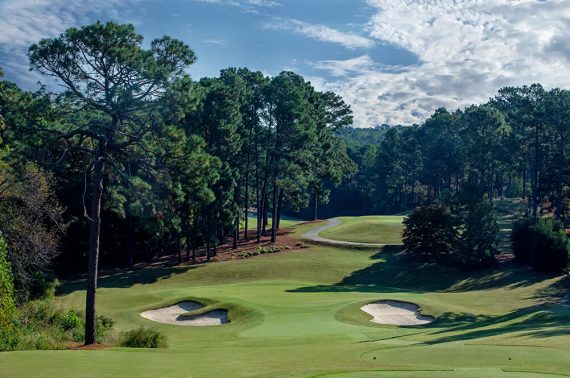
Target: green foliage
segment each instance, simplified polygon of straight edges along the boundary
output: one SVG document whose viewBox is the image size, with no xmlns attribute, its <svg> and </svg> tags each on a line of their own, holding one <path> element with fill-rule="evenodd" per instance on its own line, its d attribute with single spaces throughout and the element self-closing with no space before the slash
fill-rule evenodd
<svg viewBox="0 0 570 378">
<path fill-rule="evenodd" d="M 418 206 L 409 216 L 405 218 L 403 223 L 405 227 L 403 233 L 403 240 L 405 248 L 411 253 L 428 261 L 439 261 L 446 258 L 451 253 L 455 239 L 455 231 L 453 225 L 453 219 L 448 208 L 442 205 Z"/>
<path fill-rule="evenodd" d="M 120 345 L 124 347 L 137 348 L 168 348 L 168 342 L 167 337 L 155 328 L 146 328 L 142 326 L 137 329 L 123 332 L 120 337 Z"/>
<path fill-rule="evenodd" d="M 534 226 L 537 222 L 534 218 L 524 218 L 518 220 L 513 224 L 511 236 L 512 249 L 517 261 L 521 263 L 530 263 L 532 255 L 531 242 L 533 238 Z"/>
<path fill-rule="evenodd" d="M 551 220 L 540 219 L 536 224 L 531 227 L 531 237 L 529 247 L 531 254 L 531 263 L 534 269 L 544 272 L 550 272 L 559 273 L 565 271 L 568 266 L 570 247 L 569 241 L 563 229 Z"/>
<path fill-rule="evenodd" d="M 492 202 L 485 200 L 479 202 L 468 204 L 461 207 L 458 213 L 454 214 L 456 218 L 457 230 L 457 238 L 453 255 L 454 262 L 464 269 L 476 269 L 491 266 L 495 261 L 495 255 L 497 254 L 498 236 L 499 230 L 494 212 Z"/>
<path fill-rule="evenodd" d="M 0 233 L 0 351 L 10 350 L 14 349 L 18 341 L 19 335 L 17 324 L 18 313 L 15 305 L 14 296 L 13 279 L 12 277 L 11 266 L 7 259 L 7 244 Z"/>
<path fill-rule="evenodd" d="M 59 318 L 59 324 L 61 328 L 65 331 L 67 331 L 71 330 L 75 328 L 80 328 L 83 324 L 82 320 L 78 314 L 74 311 L 73 310 L 69 310 L 68 312 L 63 315 Z"/>
<path fill-rule="evenodd" d="M 511 239 L 513 251 L 517 260 L 524 264 L 530 264 L 536 271 L 559 273 L 565 271 L 568 265 L 570 249 L 570 243 L 565 233 L 560 224 L 549 219 L 542 219 L 524 218 L 515 222 L 512 230 Z"/>
<path fill-rule="evenodd" d="M 480 188 L 476 185 L 465 185 L 455 197 L 453 206 L 449 208 L 443 205 L 424 206 L 417 208 L 404 221 L 404 244 L 408 251 L 429 261 L 441 261 L 445 263 L 451 263 L 463 269 L 477 269 L 492 265 L 495 261 L 495 256 L 497 252 L 498 236 L 499 230 L 492 203 L 484 199 Z"/>
<path fill-rule="evenodd" d="M 41 272 L 32 272 L 32 275 L 29 287 L 29 299 L 42 299 L 53 298 L 57 289 L 61 284 L 57 278 L 52 278 L 45 274 Z"/>
</svg>

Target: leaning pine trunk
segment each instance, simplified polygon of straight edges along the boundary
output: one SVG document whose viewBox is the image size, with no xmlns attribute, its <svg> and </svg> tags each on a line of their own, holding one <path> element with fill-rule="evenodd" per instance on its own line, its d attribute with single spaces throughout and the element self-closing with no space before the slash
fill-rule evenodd
<svg viewBox="0 0 570 378">
<path fill-rule="evenodd" d="M 105 167 L 103 159 L 106 145 L 106 141 L 99 141 L 99 150 L 94 162 L 90 218 L 90 222 L 89 251 L 86 302 L 85 312 L 86 316 L 85 325 L 85 345 L 90 345 L 96 343 L 96 299 L 97 277 L 100 236 L 101 212 L 101 207 L 103 188 L 103 174 Z"/>
</svg>

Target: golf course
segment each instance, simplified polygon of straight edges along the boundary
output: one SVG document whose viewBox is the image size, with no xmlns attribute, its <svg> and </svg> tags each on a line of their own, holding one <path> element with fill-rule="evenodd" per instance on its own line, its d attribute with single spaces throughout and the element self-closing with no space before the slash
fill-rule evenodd
<svg viewBox="0 0 570 378">
<path fill-rule="evenodd" d="M 99 348 L 95 350 L 21 351 L 0 353 L 0 376 L 19 376 L 98 377 L 112 376 L 135 377 L 184 376 L 288 376 L 523 377 L 570 374 L 570 306 L 558 303 L 564 279 L 537 273 L 510 263 L 499 263 L 495 267 L 475 272 L 465 272 L 433 263 L 425 263 L 409 258 L 397 244 L 379 248 L 320 244 L 306 248 L 286 250 L 279 253 L 206 264 L 143 268 L 104 276 L 99 279 L 98 312 L 114 319 L 117 330 L 132 329 L 138 326 L 154 327 L 168 337 L 169 348 L 163 349 Z M 399 239 L 401 217 L 354 217 L 326 230 L 326 237 L 391 244 Z M 140 315 L 144 312 L 185 302 L 201 303 L 207 311 L 227 311 L 227 324 L 193 327 L 155 322 Z M 372 316 L 360 308 L 370 303 L 388 300 L 416 304 L 422 316 L 434 318 L 428 324 L 408 326 L 386 325 L 371 322 Z M 85 300 L 84 281 L 66 282 L 55 296 L 59 306 L 81 310 Z M 291 237 L 310 243 L 303 235 L 325 222 L 303 223 L 292 228 Z M 374 227 L 382 230 L 369 237 L 362 237 Z"/>
</svg>

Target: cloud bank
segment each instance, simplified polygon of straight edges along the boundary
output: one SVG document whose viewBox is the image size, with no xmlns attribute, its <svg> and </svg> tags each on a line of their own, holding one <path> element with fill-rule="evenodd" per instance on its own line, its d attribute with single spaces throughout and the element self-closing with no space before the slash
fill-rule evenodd
<svg viewBox="0 0 570 378">
<path fill-rule="evenodd" d="M 353 106 L 356 126 L 364 127 L 382 124 L 409 124 L 421 122 L 440 106 L 454 109 L 485 101 L 503 86 L 529 84 L 537 81 L 548 87 L 570 87 L 570 7 L 567 0 L 462 0 L 369 0 L 367 4 L 376 10 L 367 27 L 370 37 L 381 43 L 395 45 L 414 53 L 418 58 L 419 64 L 406 67 L 378 67 L 367 54 L 348 60 L 316 62 L 312 66 L 325 70 L 335 77 L 331 80 L 317 80 L 323 88 L 337 91 Z"/>
</svg>

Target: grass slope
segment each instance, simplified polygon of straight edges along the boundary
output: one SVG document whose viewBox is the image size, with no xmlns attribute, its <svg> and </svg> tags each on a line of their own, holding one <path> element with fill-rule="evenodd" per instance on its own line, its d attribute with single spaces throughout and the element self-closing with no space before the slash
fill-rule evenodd
<svg viewBox="0 0 570 378">
<path fill-rule="evenodd" d="M 1 376 L 48 376 L 69 377 L 134 376 L 379 376 L 448 376 L 452 377 L 539 376 L 533 373 L 570 374 L 570 307 L 542 303 L 561 281 L 520 268 L 507 270 L 500 268 L 474 273 L 459 272 L 436 265 L 415 262 L 400 253 L 398 247 L 386 247 L 381 251 L 362 251 L 330 247 L 315 246 L 304 250 L 189 267 L 159 268 L 134 271 L 101 278 L 98 300 L 99 312 L 115 319 L 118 330 L 135 328 L 141 325 L 156 327 L 168 336 L 170 347 L 164 350 L 143 350 L 120 348 L 90 351 L 40 351 L 0 353 Z M 154 323 L 139 316 L 140 311 L 174 303 L 187 298 L 203 299 L 205 303 L 221 302 L 229 309 L 232 323 L 215 327 L 182 327 Z M 437 320 L 428 326 L 407 328 L 372 324 L 359 308 L 362 304 L 379 299 L 395 299 L 418 303 L 425 314 L 436 316 Z M 67 283 L 58 297 L 61 305 L 82 309 L 84 297 L 83 283 Z"/>
<path fill-rule="evenodd" d="M 401 244 L 403 225 L 402 226 L 403 216 L 364 216 L 362 217 L 339 217 L 342 223 L 336 226 L 321 232 L 320 236 L 330 239 L 335 240 L 353 242 L 372 243 L 381 244 Z"/>
</svg>

